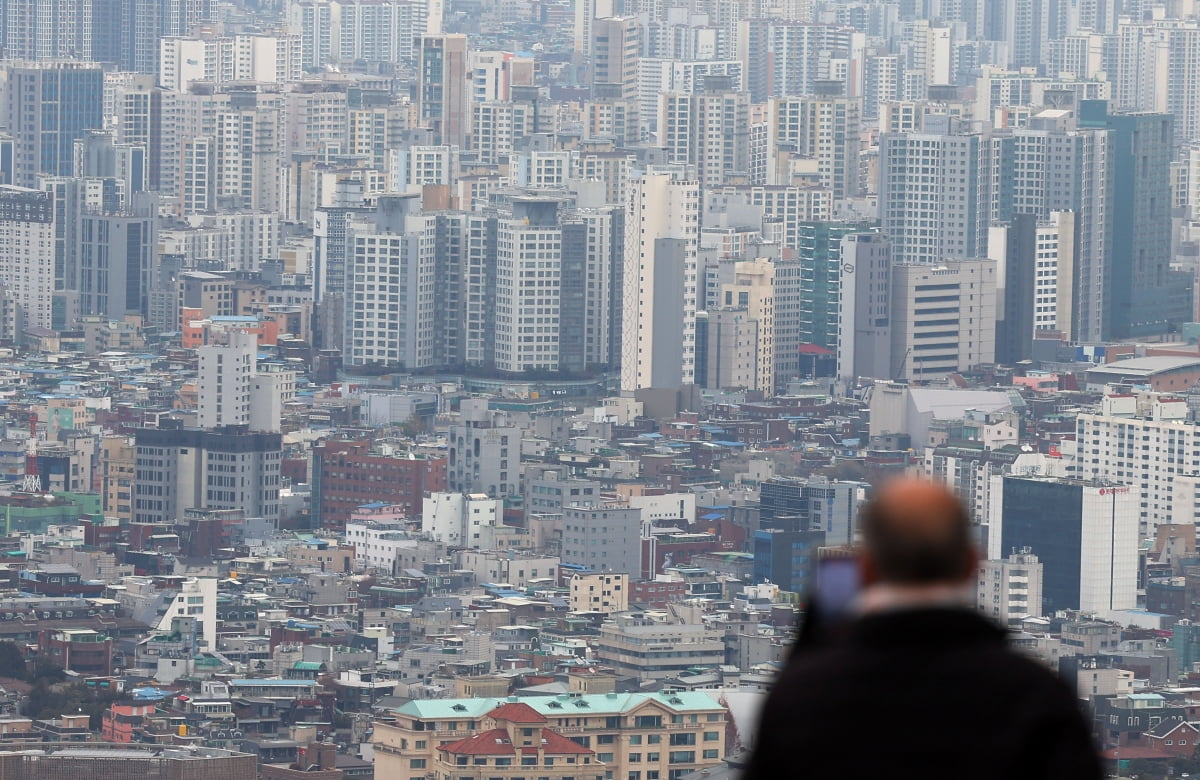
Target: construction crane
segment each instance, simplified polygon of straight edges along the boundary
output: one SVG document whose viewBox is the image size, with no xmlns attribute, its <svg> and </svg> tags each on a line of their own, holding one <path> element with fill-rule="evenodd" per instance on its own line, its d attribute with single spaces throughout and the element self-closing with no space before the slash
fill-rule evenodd
<svg viewBox="0 0 1200 780">
<path fill-rule="evenodd" d="M 37 453 L 37 433 L 38 417 L 36 411 L 30 411 L 29 416 L 29 436 L 26 455 L 25 473 L 22 483 L 22 491 L 29 493 L 42 493 L 42 485 L 38 468 Z"/>
</svg>

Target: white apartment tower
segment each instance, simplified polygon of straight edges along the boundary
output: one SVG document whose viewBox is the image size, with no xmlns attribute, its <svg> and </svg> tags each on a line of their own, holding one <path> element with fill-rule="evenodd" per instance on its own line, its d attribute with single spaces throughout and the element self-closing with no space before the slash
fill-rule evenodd
<svg viewBox="0 0 1200 780">
<path fill-rule="evenodd" d="M 1108 479 L 1127 485 L 1140 497 L 1139 539 L 1152 538 L 1159 523 L 1184 523 L 1197 520 L 1196 484 L 1200 476 L 1200 427 L 1187 420 L 1187 402 L 1181 397 L 1149 392 L 1134 393 L 1111 387 L 1103 398 L 1097 411 L 1078 415 L 1076 426 L 1077 452 L 1076 475 L 1086 479 Z"/>
<path fill-rule="evenodd" d="M 228 426 L 250 425 L 253 380 L 256 369 L 257 335 L 232 329 L 228 334 L 228 343 L 203 345 L 198 350 L 198 421 L 201 428 L 210 429 Z"/>
<path fill-rule="evenodd" d="M 926 117 L 924 133 L 886 133 L 880 139 L 879 210 L 882 230 L 893 241 L 893 256 L 896 264 L 935 263 L 979 257 L 986 245 L 987 199 L 981 188 L 984 183 L 984 139 L 980 135 L 962 131 L 962 125 L 948 117 Z"/>
<path fill-rule="evenodd" d="M 347 224 L 346 307 L 344 349 L 347 364 L 354 366 L 378 365 L 401 366 L 411 370 L 436 365 L 434 320 L 437 303 L 434 289 L 437 258 L 436 216 L 419 213 L 419 196 L 414 194 L 380 196 L 377 210 Z"/>
<path fill-rule="evenodd" d="M 51 327 L 52 299 L 55 287 L 55 240 L 54 202 L 51 193 L 10 186 L 0 187 L 0 279 L 17 306 L 18 327 Z"/>
<path fill-rule="evenodd" d="M 562 291 L 562 230 L 558 222 L 559 201 L 555 199 L 522 198 L 514 201 L 512 215 L 499 220 L 497 227 L 495 365 L 501 371 L 557 370 L 559 366 L 560 316 L 560 299 Z"/>
<path fill-rule="evenodd" d="M 676 387 L 694 383 L 695 359 L 695 317 L 697 308 L 700 190 L 698 182 L 677 179 L 668 173 L 648 173 L 631 183 L 627 213 L 624 259 L 621 367 L 621 390 L 628 392 L 649 387 Z"/>
<path fill-rule="evenodd" d="M 669 163 L 694 165 L 702 188 L 720 187 L 734 174 L 748 175 L 749 169 L 749 95 L 744 91 L 733 91 L 729 77 L 712 76 L 707 81 L 708 89 L 697 93 L 662 93 L 659 98 L 658 136 L 660 145 L 666 148 Z"/>
<path fill-rule="evenodd" d="M 786 155 L 816 160 L 819 179 L 822 186 L 832 189 L 838 199 L 857 195 L 859 188 L 859 164 L 862 99 L 846 97 L 840 94 L 822 94 L 802 97 L 777 98 L 770 102 L 768 171 L 777 177 L 767 181 L 773 184 L 791 183 L 778 177 L 779 157 Z M 837 83 L 838 92 L 843 87 Z"/>
</svg>

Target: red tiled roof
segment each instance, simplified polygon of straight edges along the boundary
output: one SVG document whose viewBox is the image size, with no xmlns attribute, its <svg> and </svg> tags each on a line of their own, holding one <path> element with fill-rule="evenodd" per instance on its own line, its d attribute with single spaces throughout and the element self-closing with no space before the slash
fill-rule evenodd
<svg viewBox="0 0 1200 780">
<path fill-rule="evenodd" d="M 526 703 L 520 702 L 508 702 L 491 710 L 487 715 L 495 719 L 521 724 L 530 723 L 543 724 L 547 722 L 547 718 L 539 713 Z"/>
<path fill-rule="evenodd" d="M 484 755 L 505 756 L 519 753 L 537 753 L 536 748 L 527 748 L 515 749 L 509 739 L 508 732 L 503 729 L 492 729 L 458 741 L 439 746 L 438 750 L 457 755 Z M 548 755 L 592 755 L 593 751 L 578 744 L 548 729 L 543 729 L 541 747 Z"/>
</svg>

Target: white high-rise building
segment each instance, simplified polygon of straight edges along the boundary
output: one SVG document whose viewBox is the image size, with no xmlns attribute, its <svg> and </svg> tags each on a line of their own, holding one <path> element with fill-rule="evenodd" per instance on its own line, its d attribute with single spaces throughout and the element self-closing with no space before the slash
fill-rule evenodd
<svg viewBox="0 0 1200 780">
<path fill-rule="evenodd" d="M 695 316 L 697 308 L 700 193 L 698 182 L 677 179 L 668 173 L 648 173 L 631 183 L 626 221 L 621 366 L 621 390 L 630 392 L 646 387 L 677 387 L 693 383 L 695 367 Z"/>
<path fill-rule="evenodd" d="M 1130 23 L 1128 19 L 1123 19 L 1118 30 L 1117 72 L 1108 76 L 1114 81 L 1115 103 L 1117 107 L 1132 111 L 1152 111 L 1173 114 L 1176 139 L 1189 142 L 1200 135 L 1200 24 L 1195 20 L 1159 20 L 1151 24 Z"/>
<path fill-rule="evenodd" d="M 296 35 L 239 35 L 235 36 L 208 36 L 166 37 L 160 40 L 159 86 L 176 91 L 186 91 L 193 82 L 223 83 L 230 81 L 252 81 L 262 83 L 284 83 L 299 80 L 303 74 L 300 37 Z"/>
<path fill-rule="evenodd" d="M 924 132 L 885 133 L 880 140 L 879 181 L 879 211 L 882 230 L 893 241 L 893 257 L 896 264 L 935 263 L 983 256 L 986 246 L 986 230 L 989 214 L 987 193 L 979 191 L 991 180 L 984 178 L 986 147 L 983 136 L 967 131 L 962 124 L 948 117 L 926 116 Z"/>
<path fill-rule="evenodd" d="M 25 327 L 51 328 L 52 323 L 52 299 L 55 288 L 55 237 L 54 202 L 50 193 L 12 186 L 0 187 L 0 278 L 17 307 L 18 328 Z"/>
<path fill-rule="evenodd" d="M 785 154 L 817 161 L 817 171 L 821 185 L 831 189 L 839 199 L 858 195 L 861 118 L 861 99 L 834 95 L 805 96 L 771 100 L 768 128 L 768 183 L 777 184 L 791 183 L 779 176 L 779 158 Z"/>
<path fill-rule="evenodd" d="M 1140 539 L 1153 538 L 1158 523 L 1188 523 L 1200 519 L 1200 512 L 1197 508 L 1197 483 L 1200 479 L 1200 426 L 1187 421 L 1187 403 L 1182 397 L 1142 391 L 1136 395 L 1113 388 L 1103 398 L 1097 411 L 1078 415 L 1076 426 L 1076 475 L 1088 479 L 1106 479 L 1128 485 L 1140 499 Z"/>
<path fill-rule="evenodd" d="M 728 89 L 729 78 L 723 77 L 725 89 L 717 87 L 714 76 L 706 90 L 696 93 L 662 93 L 659 98 L 658 136 L 660 145 L 666 148 L 668 163 L 694 165 L 702 188 L 711 188 L 726 184 L 732 174 L 749 174 L 749 96 L 747 92 Z"/>
<path fill-rule="evenodd" d="M 976 366 L 994 362 L 996 317 L 996 263 L 991 260 L 970 260 L 937 265 L 895 265 L 892 270 L 891 323 L 891 377 L 911 380 L 944 378 L 951 373 L 970 370 Z"/>
<path fill-rule="evenodd" d="M 361 60 L 372 62 L 414 62 L 416 58 L 415 40 L 422 36 L 439 34 L 442 28 L 443 4 L 440 0 L 300 0 L 291 3 L 288 9 L 288 27 L 290 32 L 300 36 L 303 68 L 318 68 L 328 64 Z"/>
<path fill-rule="evenodd" d="M 512 215 L 499 220 L 497 228 L 495 305 L 495 366 L 500 371 L 558 370 L 560 357 L 560 299 L 562 292 L 562 230 L 558 222 L 559 199 L 531 198 L 516 199 L 512 205 Z"/>
<path fill-rule="evenodd" d="M 257 335 L 242 331 L 230 330 L 227 343 L 201 346 L 198 350 L 198 421 L 201 428 L 210 429 L 228 426 L 249 425 L 251 416 L 252 388 L 256 369 Z"/>
<path fill-rule="evenodd" d="M 349 223 L 346 265 L 346 306 L 344 352 L 347 365 L 358 366 L 372 365 L 401 366 L 411 370 L 436 365 L 439 358 L 435 349 L 434 320 L 437 303 L 435 292 L 437 237 L 435 216 L 419 213 L 419 195 L 405 194 L 382 196 L 376 211 Z"/>
</svg>

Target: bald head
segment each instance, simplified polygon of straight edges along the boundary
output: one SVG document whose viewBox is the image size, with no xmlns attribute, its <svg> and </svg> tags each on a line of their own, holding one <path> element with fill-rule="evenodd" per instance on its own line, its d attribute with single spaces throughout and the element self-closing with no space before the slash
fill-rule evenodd
<svg viewBox="0 0 1200 780">
<path fill-rule="evenodd" d="M 975 557 L 970 538 L 970 520 L 966 509 L 956 496 L 943 486 L 928 481 L 905 478 L 893 480 L 882 486 L 872 501 L 863 508 L 860 517 L 864 546 L 864 562 L 870 570 L 870 579 L 885 583 L 908 585 L 961 582 L 974 573 Z"/>
</svg>

